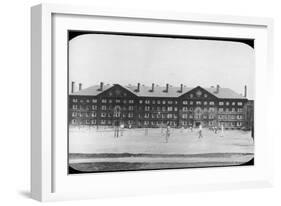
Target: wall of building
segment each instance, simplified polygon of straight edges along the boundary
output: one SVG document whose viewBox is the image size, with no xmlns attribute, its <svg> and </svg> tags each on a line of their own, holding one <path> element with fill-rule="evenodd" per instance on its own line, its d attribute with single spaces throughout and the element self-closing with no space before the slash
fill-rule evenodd
<svg viewBox="0 0 281 206">
<path fill-rule="evenodd" d="M 226 128 L 241 129 L 250 123 L 246 118 L 249 117 L 249 106 L 246 106 L 248 99 L 219 99 L 214 96 L 203 89 L 189 92 L 177 98 L 173 97 L 168 98 L 152 97 L 139 97 L 118 86 L 116 86 L 96 96 L 92 96 L 70 95 L 69 102 L 69 125 L 73 125 L 111 126 L 123 124 L 127 127 L 160 127 L 168 125 L 172 127 L 198 127 L 200 123 L 205 127 L 221 127 L 222 125 Z M 112 91 L 116 87 L 122 92 L 117 95 Z M 201 91 L 200 95 L 196 92 Z"/>
</svg>

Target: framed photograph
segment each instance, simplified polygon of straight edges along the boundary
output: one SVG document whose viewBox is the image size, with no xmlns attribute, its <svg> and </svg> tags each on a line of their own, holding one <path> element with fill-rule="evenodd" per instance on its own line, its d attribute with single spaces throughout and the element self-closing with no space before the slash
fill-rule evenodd
<svg viewBox="0 0 281 206">
<path fill-rule="evenodd" d="M 271 186 L 273 157 L 272 144 L 274 134 L 270 129 L 272 93 L 272 20 L 267 18 L 202 15 L 180 13 L 135 11 L 43 4 L 31 8 L 32 70 L 32 110 L 31 193 L 33 198 L 42 201 L 104 197 L 142 194 L 179 192 Z"/>
</svg>

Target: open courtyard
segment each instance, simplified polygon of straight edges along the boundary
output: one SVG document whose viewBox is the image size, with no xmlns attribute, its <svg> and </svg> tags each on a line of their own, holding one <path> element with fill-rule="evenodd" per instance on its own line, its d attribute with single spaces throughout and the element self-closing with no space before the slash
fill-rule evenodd
<svg viewBox="0 0 281 206">
<path fill-rule="evenodd" d="M 177 168 L 199 167 L 226 166 L 240 165 L 249 161 L 254 157 L 254 142 L 250 131 L 234 130 L 226 130 L 222 133 L 218 129 L 217 133 L 204 127 L 202 131 L 203 137 L 198 139 L 199 133 L 198 129 L 171 129 L 168 142 L 166 136 L 166 128 L 152 128 L 126 129 L 119 131 L 118 138 L 114 136 L 114 130 L 113 128 L 71 127 L 69 131 L 69 164 L 71 168 L 81 172 L 99 172 L 114 171 L 135 170 L 154 169 Z"/>
</svg>

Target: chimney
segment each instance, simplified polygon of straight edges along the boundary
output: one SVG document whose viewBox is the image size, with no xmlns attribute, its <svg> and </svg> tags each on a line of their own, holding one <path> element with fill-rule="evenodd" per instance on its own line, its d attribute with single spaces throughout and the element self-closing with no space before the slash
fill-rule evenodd
<svg viewBox="0 0 281 206">
<path fill-rule="evenodd" d="M 220 86 L 218 84 L 216 88 L 216 93 L 219 93 Z"/>
<path fill-rule="evenodd" d="M 246 99 L 247 95 L 247 85 L 245 85 L 244 88 L 244 96 Z"/>
<path fill-rule="evenodd" d="M 103 89 L 104 83 L 102 82 L 100 82 L 100 86 L 99 90 L 102 91 L 103 91 Z"/>
<path fill-rule="evenodd" d="M 73 80 L 71 83 L 71 93 L 74 93 L 75 82 Z"/>
<path fill-rule="evenodd" d="M 165 92 L 167 92 L 168 94 L 169 84 L 166 84 L 166 88 Z"/>
<path fill-rule="evenodd" d="M 154 83 L 152 83 L 151 93 L 152 92 L 154 92 Z"/>
<path fill-rule="evenodd" d="M 134 91 L 139 92 L 140 92 L 140 83 L 137 84 L 137 89 Z"/>
<path fill-rule="evenodd" d="M 79 91 L 82 90 L 82 83 L 79 83 Z"/>
<path fill-rule="evenodd" d="M 181 83 L 179 92 L 182 93 L 183 91 L 183 83 L 182 85 Z"/>
</svg>

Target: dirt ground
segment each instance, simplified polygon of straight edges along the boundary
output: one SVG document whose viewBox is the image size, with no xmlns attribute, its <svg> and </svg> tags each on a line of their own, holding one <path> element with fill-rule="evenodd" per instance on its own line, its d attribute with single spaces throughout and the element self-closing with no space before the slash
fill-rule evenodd
<svg viewBox="0 0 281 206">
<path fill-rule="evenodd" d="M 114 137 L 114 130 L 110 128 L 98 128 L 88 128 L 71 128 L 69 134 L 69 162 L 71 167 L 81 171 L 89 172 L 112 171 L 132 170 L 153 169 L 192 167 L 201 167 L 239 165 L 252 159 L 254 155 L 254 142 L 251 137 L 251 133 L 239 130 L 224 130 L 223 136 L 219 130 L 217 133 L 208 129 L 202 129 L 203 138 L 199 138 L 199 131 L 195 129 L 192 131 L 188 129 L 171 129 L 171 134 L 167 143 L 165 130 L 161 131 L 160 128 L 144 130 L 146 129 L 125 129 L 118 138 Z"/>
</svg>

